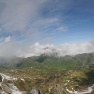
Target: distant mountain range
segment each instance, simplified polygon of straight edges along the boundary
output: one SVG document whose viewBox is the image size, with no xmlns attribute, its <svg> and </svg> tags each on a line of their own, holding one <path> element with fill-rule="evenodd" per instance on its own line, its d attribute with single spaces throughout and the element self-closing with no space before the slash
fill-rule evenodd
<svg viewBox="0 0 94 94">
<path fill-rule="evenodd" d="M 1 57 L 0 60 L 0 68 L 23 68 L 27 67 L 38 68 L 48 68 L 61 70 L 62 69 L 79 69 L 83 68 L 94 67 L 94 53 L 88 53 L 80 54 L 73 56 L 65 55 L 67 56 L 61 57 L 57 57 L 56 54 L 57 53 L 53 54 L 49 56 L 47 54 L 43 54 L 39 56 L 35 56 L 26 58 L 15 57 L 9 58 L 5 58 Z"/>
</svg>

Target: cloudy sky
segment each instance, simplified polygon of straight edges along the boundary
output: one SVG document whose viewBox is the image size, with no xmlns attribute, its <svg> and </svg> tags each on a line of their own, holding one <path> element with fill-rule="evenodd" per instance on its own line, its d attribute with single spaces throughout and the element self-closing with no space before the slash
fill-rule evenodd
<svg viewBox="0 0 94 94">
<path fill-rule="evenodd" d="M 13 55 L 20 56 L 24 56 L 26 57 L 34 55 L 38 55 L 44 52 L 49 53 L 53 52 L 52 48 L 56 52 L 58 52 L 60 56 L 68 54 L 75 54 L 89 52 L 94 52 L 94 26 L 94 0 L 0 0 L 0 56 L 15 56 Z M 44 50 L 47 46 L 49 49 Z"/>
</svg>

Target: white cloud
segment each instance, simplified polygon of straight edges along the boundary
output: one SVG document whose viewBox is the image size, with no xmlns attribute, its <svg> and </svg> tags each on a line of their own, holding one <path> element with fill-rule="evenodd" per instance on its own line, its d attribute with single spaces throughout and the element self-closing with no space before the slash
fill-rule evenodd
<svg viewBox="0 0 94 94">
<path fill-rule="evenodd" d="M 57 31 L 62 32 L 66 32 L 67 31 L 67 27 L 62 26 L 58 28 Z"/>
<path fill-rule="evenodd" d="M 4 41 L 5 42 L 10 42 L 11 41 L 11 37 L 9 36 L 5 38 Z"/>
<path fill-rule="evenodd" d="M 37 56 L 41 54 L 45 54 L 44 53 L 49 55 L 53 54 L 57 54 L 58 56 L 73 55 L 84 53 L 89 53 L 94 52 L 94 41 L 90 41 L 88 42 L 81 43 L 75 44 L 64 44 L 57 46 L 56 46 L 52 44 L 39 44 L 39 42 L 38 42 L 33 45 L 26 44 L 24 45 L 19 44 L 15 42 L 16 43 L 12 42 L 9 42 L 5 43 L 5 42 L 1 44 L 0 45 L 0 49 L 3 49 L 1 50 L 0 51 L 0 56 L 6 56 L 4 57 L 9 56 L 17 56 L 24 57 Z"/>
<path fill-rule="evenodd" d="M 0 56 L 8 57 L 13 56 L 18 56 L 17 52 L 20 46 L 16 43 L 10 42 L 4 42 L 0 44 L 0 50 L 1 48 L 0 52 Z"/>
<path fill-rule="evenodd" d="M 41 4 L 42 4 L 47 0 L 40 0 L 40 2 L 37 0 L 1 0 L 0 3 L 5 5 L 4 6 L 4 7 L 0 16 L 0 23 L 3 27 L 4 30 L 8 32 L 15 32 L 13 31 L 17 32 L 16 31 L 22 32 L 24 31 L 25 33 L 26 28 L 30 25 L 31 21 L 32 21 L 38 17 L 39 15 L 39 10 L 41 6 Z"/>
<path fill-rule="evenodd" d="M 93 48 L 94 44 L 94 41 L 90 42 L 92 41 L 88 42 L 75 44 L 65 44 L 58 46 L 57 46 L 50 44 L 40 45 L 39 43 L 35 43 L 35 45 L 32 45 L 29 49 L 29 57 L 30 55 L 30 54 L 35 55 L 39 55 L 45 53 L 49 55 L 55 53 L 57 53 L 58 56 L 71 55 L 80 54 L 81 53 L 85 53 L 94 52 L 94 46 Z M 26 56 L 28 56 L 28 53 L 26 53 Z M 25 56 L 25 53 L 24 54 Z"/>
<path fill-rule="evenodd" d="M 37 42 L 36 41 L 35 46 L 39 46 L 39 42 Z"/>
<path fill-rule="evenodd" d="M 51 16 L 50 13 L 48 17 L 45 17 L 45 14 L 41 14 L 42 11 L 46 11 L 45 8 L 46 6 L 50 10 L 48 11 L 52 11 L 55 6 L 57 6 L 53 4 L 52 0 L 0 0 L 1 5 L 4 5 L 0 7 L 0 25 L 2 28 L 0 32 L 4 31 L 6 33 L 11 34 L 15 36 L 19 34 L 24 34 L 24 36 L 28 37 L 28 36 L 32 37 L 34 33 L 35 38 L 36 37 L 39 37 L 40 34 L 43 33 L 45 34 L 44 30 L 50 27 L 58 25 L 60 22 L 60 18 L 59 20 L 58 16 Z M 63 26 L 59 28 L 61 32 L 62 31 L 65 31 L 66 29 L 67 28 L 63 27 Z M 61 6 L 65 6 L 70 2 L 67 2 L 63 1 L 64 4 Z M 65 11 L 67 8 L 63 7 Z M 51 5 L 48 7 L 48 6 L 49 3 Z M 56 0 L 55 1 L 54 3 L 56 3 Z M 57 2 L 60 3 L 60 2 L 61 1 Z M 54 14 L 53 11 L 52 14 Z M 58 5 L 57 8 L 59 7 Z M 51 7 L 50 9 L 49 7 Z"/>
</svg>

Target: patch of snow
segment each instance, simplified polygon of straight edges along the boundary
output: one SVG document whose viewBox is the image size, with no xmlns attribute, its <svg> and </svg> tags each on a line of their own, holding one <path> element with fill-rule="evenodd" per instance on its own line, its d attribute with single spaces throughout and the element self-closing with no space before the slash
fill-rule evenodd
<svg viewBox="0 0 94 94">
<path fill-rule="evenodd" d="M 67 80 L 67 82 L 70 82 L 70 80 Z"/>
<path fill-rule="evenodd" d="M 22 81 L 24 82 L 25 81 L 22 77 L 21 80 Z"/>
<path fill-rule="evenodd" d="M 66 86 L 68 84 L 66 83 L 63 85 Z"/>
<path fill-rule="evenodd" d="M 14 72 L 12 69 L 11 72 Z"/>
</svg>

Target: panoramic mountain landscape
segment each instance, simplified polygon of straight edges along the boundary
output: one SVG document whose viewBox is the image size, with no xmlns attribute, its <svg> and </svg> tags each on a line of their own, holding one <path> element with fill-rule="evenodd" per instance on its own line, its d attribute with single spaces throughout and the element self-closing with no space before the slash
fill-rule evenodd
<svg viewBox="0 0 94 94">
<path fill-rule="evenodd" d="M 94 94 L 94 0 L 0 0 L 0 94 Z"/>
<path fill-rule="evenodd" d="M 30 94 L 30 90 L 34 89 L 34 88 L 39 90 L 44 94 L 94 94 L 94 72 L 94 53 L 85 53 L 81 54 L 78 54 L 74 56 L 71 56 L 67 55 L 63 57 L 59 57 L 53 54 L 49 56 L 45 54 L 39 55 L 41 56 L 36 56 L 24 58 L 18 57 L 14 57 L 6 59 L 7 58 L 1 58 L 0 61 L 0 72 L 3 74 L 0 74 L 4 80 L 3 79 L 1 87 L 4 92 L 14 94 Z M 32 92 L 31 94 L 33 94 Z M 36 92 L 35 94 L 37 94 Z M 38 94 L 40 94 L 39 92 Z"/>
</svg>

